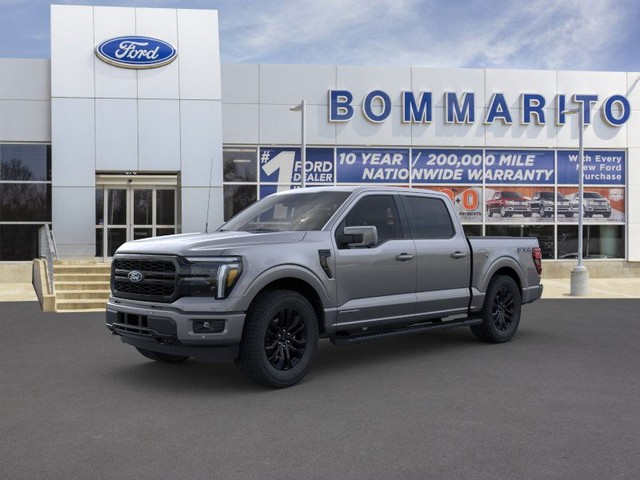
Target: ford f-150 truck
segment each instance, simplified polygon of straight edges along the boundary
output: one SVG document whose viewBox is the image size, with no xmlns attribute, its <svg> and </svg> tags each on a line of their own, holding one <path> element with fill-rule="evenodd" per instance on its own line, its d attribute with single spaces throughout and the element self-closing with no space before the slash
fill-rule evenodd
<svg viewBox="0 0 640 480">
<path fill-rule="evenodd" d="M 466 238 L 449 197 L 438 192 L 371 186 L 305 188 L 274 194 L 246 208 L 213 233 L 183 234 L 127 242 L 117 250 L 112 262 L 111 293 L 106 312 L 106 327 L 145 356 L 156 361 L 174 363 L 193 357 L 205 360 L 234 360 L 249 378 L 268 386 L 281 388 L 295 385 L 308 372 L 320 338 L 327 338 L 337 345 L 363 342 L 395 335 L 466 326 L 481 340 L 500 343 L 512 339 L 520 322 L 521 305 L 541 298 L 541 252 L 536 238 Z"/>
</svg>

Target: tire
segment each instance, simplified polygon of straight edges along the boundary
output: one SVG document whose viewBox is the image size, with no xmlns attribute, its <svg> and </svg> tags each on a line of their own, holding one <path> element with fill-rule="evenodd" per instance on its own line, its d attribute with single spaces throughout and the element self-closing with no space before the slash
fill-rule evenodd
<svg viewBox="0 0 640 480">
<path fill-rule="evenodd" d="M 607 212 L 603 214 L 603 217 L 606 218 L 610 218 L 611 214 L 611 212 Z"/>
<path fill-rule="evenodd" d="M 587 218 L 589 218 L 593 216 L 593 214 L 591 213 L 584 213 L 584 217 Z"/>
<path fill-rule="evenodd" d="M 525 218 L 532 217 L 532 213 L 524 213 L 523 215 Z"/>
<path fill-rule="evenodd" d="M 541 218 L 545 218 L 546 216 L 545 209 L 544 211 L 544 206 L 541 205 L 539 210 L 539 214 Z"/>
<path fill-rule="evenodd" d="M 238 356 L 236 362 L 243 374 L 253 381 L 272 388 L 286 388 L 297 384 L 307 373 L 317 349 L 319 336 L 318 322 L 314 309 L 306 298 L 297 292 L 285 290 L 272 290 L 261 293 L 252 303 L 248 311 Z"/>
<path fill-rule="evenodd" d="M 572 213 L 567 213 L 566 212 L 565 217 L 570 218 L 574 216 L 574 214 Z"/>
<path fill-rule="evenodd" d="M 185 361 L 191 357 L 187 356 L 173 355 L 165 353 L 156 352 L 136 347 L 139 353 L 145 357 L 152 360 L 165 363 L 180 363 Z"/>
<path fill-rule="evenodd" d="M 521 295 L 517 284 L 512 278 L 502 275 L 496 275 L 491 281 L 488 288 L 481 314 L 483 320 L 482 324 L 469 327 L 478 339 L 491 343 L 501 343 L 509 341 L 515 334 L 519 325 L 521 310 Z"/>
</svg>

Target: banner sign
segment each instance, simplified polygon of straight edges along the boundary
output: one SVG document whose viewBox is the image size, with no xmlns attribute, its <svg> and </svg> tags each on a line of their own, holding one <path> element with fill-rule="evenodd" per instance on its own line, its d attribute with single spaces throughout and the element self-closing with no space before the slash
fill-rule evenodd
<svg viewBox="0 0 640 480">
<path fill-rule="evenodd" d="M 584 183 L 590 185 L 624 185 L 626 178 L 625 166 L 626 155 L 625 151 L 616 151 L 586 150 L 584 161 Z M 578 170 L 579 166 L 579 153 L 577 150 L 569 151 L 564 151 L 558 150 L 557 157 L 558 184 L 579 184 Z"/>
<path fill-rule="evenodd" d="M 301 148 L 260 148 L 260 181 L 286 186 L 285 191 L 292 184 L 300 184 L 302 179 L 301 156 Z M 318 184 L 333 184 L 334 180 L 333 148 L 306 148 L 306 158 L 305 181 L 307 185 Z"/>
<path fill-rule="evenodd" d="M 443 183 L 462 184 L 482 184 L 483 156 L 482 150 L 436 149 L 412 149 L 411 165 L 412 169 L 411 176 L 413 184 L 439 184 Z"/>
<path fill-rule="evenodd" d="M 338 148 L 336 160 L 337 170 L 337 183 L 374 183 L 409 184 L 409 149 L 381 149 L 359 148 Z"/>
<path fill-rule="evenodd" d="M 485 184 L 554 184 L 554 152 L 543 150 L 486 150 L 485 155 Z"/>
</svg>

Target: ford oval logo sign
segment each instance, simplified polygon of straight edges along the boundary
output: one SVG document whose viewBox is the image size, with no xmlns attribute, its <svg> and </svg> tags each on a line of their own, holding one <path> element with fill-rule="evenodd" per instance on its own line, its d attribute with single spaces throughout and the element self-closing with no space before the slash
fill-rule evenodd
<svg viewBox="0 0 640 480">
<path fill-rule="evenodd" d="M 165 41 L 149 37 L 137 36 L 125 36 L 107 40 L 97 46 L 95 50 L 96 56 L 106 63 L 119 67 L 133 69 L 144 69 L 161 67 L 170 63 L 177 57 L 177 50 L 171 45 Z"/>
<path fill-rule="evenodd" d="M 143 276 L 141 272 L 136 270 L 133 270 L 128 273 L 127 277 L 130 282 L 134 283 L 138 283 L 142 281 L 144 277 Z"/>
</svg>

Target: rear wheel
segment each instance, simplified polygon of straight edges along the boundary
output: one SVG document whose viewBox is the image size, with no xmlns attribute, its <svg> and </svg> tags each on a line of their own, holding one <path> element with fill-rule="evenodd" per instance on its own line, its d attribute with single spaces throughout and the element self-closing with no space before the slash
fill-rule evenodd
<svg viewBox="0 0 640 480">
<path fill-rule="evenodd" d="M 136 347 L 139 353 L 145 357 L 152 360 L 165 363 L 180 363 L 186 361 L 190 356 L 184 356 L 174 355 L 158 352 L 156 352 Z"/>
<path fill-rule="evenodd" d="M 482 315 L 483 323 L 479 325 L 475 325 L 470 327 L 475 336 L 484 341 L 494 343 L 500 343 L 508 341 L 514 336 L 517 330 L 519 323 L 521 311 L 521 298 L 520 291 L 517 284 L 512 278 L 502 275 L 497 275 L 491 281 L 489 285 L 482 310 Z"/>
<path fill-rule="evenodd" d="M 254 301 L 248 311 L 241 342 L 239 356 L 236 361 L 242 372 L 251 380 L 273 388 L 284 388 L 292 386 L 299 382 L 309 370 L 318 345 L 319 331 L 315 311 L 307 299 L 299 293 L 285 290 L 273 290 L 261 293 Z"/>
</svg>

